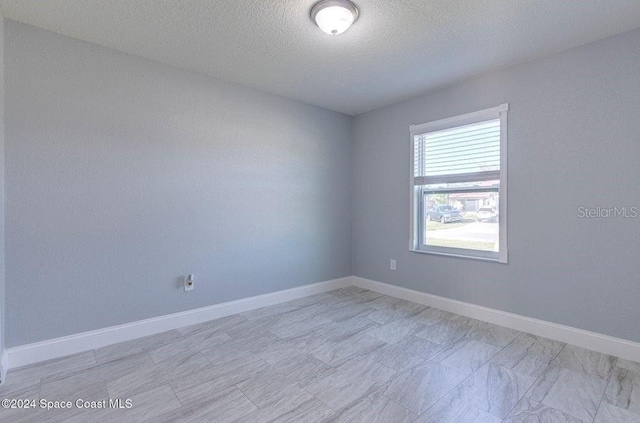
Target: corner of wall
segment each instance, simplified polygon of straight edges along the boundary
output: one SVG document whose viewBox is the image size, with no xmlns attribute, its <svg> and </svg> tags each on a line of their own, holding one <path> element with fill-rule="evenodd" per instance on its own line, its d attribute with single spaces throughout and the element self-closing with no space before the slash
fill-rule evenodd
<svg viewBox="0 0 640 423">
<path fill-rule="evenodd" d="M 354 180 L 355 158 L 354 154 L 355 150 L 354 144 L 355 140 L 354 126 L 355 116 L 350 116 L 349 145 L 350 162 L 349 171 L 349 180 L 350 218 L 350 226 L 349 224 L 350 232 L 350 275 L 354 275 L 354 253 L 355 249 L 354 236 L 354 232 L 353 228 L 355 204 L 354 203 Z"/>
</svg>

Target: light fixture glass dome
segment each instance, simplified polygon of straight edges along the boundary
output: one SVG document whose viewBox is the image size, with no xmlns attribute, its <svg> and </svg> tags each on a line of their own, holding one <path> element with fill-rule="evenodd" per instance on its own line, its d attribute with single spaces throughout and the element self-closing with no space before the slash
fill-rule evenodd
<svg viewBox="0 0 640 423">
<path fill-rule="evenodd" d="M 321 30 L 328 34 L 335 35 L 343 33 L 354 23 L 358 16 L 358 9 L 353 3 L 347 0 L 323 0 L 316 4 L 311 11 L 311 16 Z"/>
</svg>

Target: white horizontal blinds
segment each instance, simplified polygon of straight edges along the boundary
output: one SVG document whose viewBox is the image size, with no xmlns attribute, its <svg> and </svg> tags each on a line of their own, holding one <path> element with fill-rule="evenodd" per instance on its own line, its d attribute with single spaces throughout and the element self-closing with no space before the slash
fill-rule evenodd
<svg viewBox="0 0 640 423">
<path fill-rule="evenodd" d="M 481 180 L 499 179 L 500 161 L 500 118 L 494 119 L 416 135 L 414 139 L 414 173 L 415 183 L 421 185 L 432 183 L 476 181 Z"/>
</svg>

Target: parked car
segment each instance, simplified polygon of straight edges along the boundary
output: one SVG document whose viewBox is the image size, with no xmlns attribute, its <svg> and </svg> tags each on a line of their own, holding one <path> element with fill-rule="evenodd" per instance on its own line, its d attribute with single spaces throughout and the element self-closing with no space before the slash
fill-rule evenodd
<svg viewBox="0 0 640 423">
<path fill-rule="evenodd" d="M 491 207 L 481 207 L 478 211 L 476 216 L 476 220 L 479 222 L 484 222 L 482 221 L 491 222 L 497 222 L 498 218 L 498 214 L 495 208 Z"/>
<path fill-rule="evenodd" d="M 439 221 L 442 223 L 447 223 L 457 221 L 461 221 L 462 217 L 461 213 L 453 207 L 448 205 L 438 205 L 427 211 L 427 217 L 426 215 L 428 221 Z"/>
</svg>

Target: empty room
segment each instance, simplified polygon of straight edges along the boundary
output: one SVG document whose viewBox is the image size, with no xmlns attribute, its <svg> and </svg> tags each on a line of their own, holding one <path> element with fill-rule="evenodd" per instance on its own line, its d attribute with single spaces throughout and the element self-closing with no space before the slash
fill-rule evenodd
<svg viewBox="0 0 640 423">
<path fill-rule="evenodd" d="M 640 423 L 640 0 L 0 0 L 0 423 L 170 423 Z"/>
</svg>

